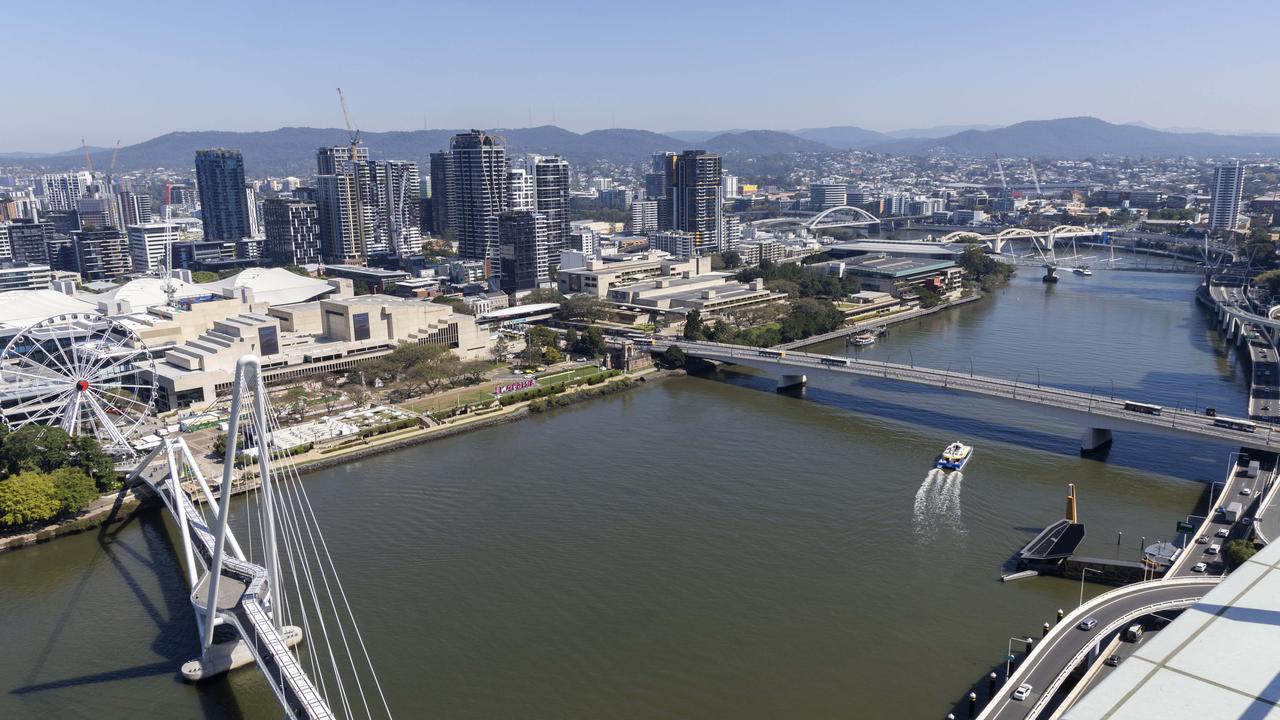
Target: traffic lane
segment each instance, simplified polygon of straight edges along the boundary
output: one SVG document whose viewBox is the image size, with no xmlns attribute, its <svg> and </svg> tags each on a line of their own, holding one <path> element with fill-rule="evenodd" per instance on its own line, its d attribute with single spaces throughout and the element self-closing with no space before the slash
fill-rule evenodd
<svg viewBox="0 0 1280 720">
<path fill-rule="evenodd" d="M 1188 586 L 1152 587 L 1143 592 L 1115 598 L 1092 610 L 1088 617 L 1098 620 L 1098 625 L 1087 631 L 1076 629 L 1061 634 L 1028 665 L 1024 665 L 1021 672 L 1005 685 L 998 701 L 989 708 L 990 718 L 1003 720 L 1024 717 L 1045 692 L 1048 686 L 1063 670 L 1066 664 L 1089 643 L 1096 642 L 1102 629 L 1119 619 L 1150 605 L 1178 601 L 1194 602 L 1203 596 L 1214 584 L 1207 581 L 1204 585 Z M 1024 701 L 1012 700 L 1012 694 L 1021 683 L 1031 683 L 1032 690 Z"/>
</svg>

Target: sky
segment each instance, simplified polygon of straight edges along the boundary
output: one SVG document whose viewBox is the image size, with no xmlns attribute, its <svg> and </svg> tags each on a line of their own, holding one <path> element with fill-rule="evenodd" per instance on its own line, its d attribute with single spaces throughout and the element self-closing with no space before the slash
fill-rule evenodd
<svg viewBox="0 0 1280 720">
<path fill-rule="evenodd" d="M 0 105 L 0 151 L 56 152 L 89 145 L 133 144 L 175 130 L 271 130 L 283 126 L 342 127 L 336 87 L 344 88 L 354 126 L 370 131 L 555 124 L 576 131 L 615 127 L 669 130 L 854 125 L 882 131 L 956 124 L 1009 124 L 1024 120 L 1090 115 L 1114 122 L 1144 121 L 1154 126 L 1280 132 L 1280 56 L 1273 36 L 1280 23 L 1280 3 L 1270 0 L 1213 3 L 1185 0 L 1089 0 L 1048 2 L 807 0 L 795 2 L 503 0 L 428 2 L 310 0 L 163 0 L 7 2 L 3 12 L 5 75 Z"/>
</svg>

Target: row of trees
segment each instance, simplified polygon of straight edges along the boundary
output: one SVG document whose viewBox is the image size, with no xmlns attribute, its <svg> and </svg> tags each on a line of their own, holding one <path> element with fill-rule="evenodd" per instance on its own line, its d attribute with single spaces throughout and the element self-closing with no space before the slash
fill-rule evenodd
<svg viewBox="0 0 1280 720">
<path fill-rule="evenodd" d="M 348 382 L 396 384 L 393 393 L 411 397 L 425 392 L 435 392 L 448 386 L 460 384 L 472 384 L 480 382 L 492 366 L 486 361 L 460 361 L 446 346 L 430 344 L 402 343 L 389 354 L 373 360 L 348 375 Z"/>
<path fill-rule="evenodd" d="M 758 266 L 744 269 L 737 273 L 737 279 L 741 282 L 748 282 L 760 278 L 764 279 L 768 288 L 777 292 L 785 292 L 790 298 L 815 298 L 837 300 L 861 289 L 857 277 L 848 276 L 840 278 L 808 270 L 799 264 L 792 263 L 776 264 L 766 260 Z"/>
<path fill-rule="evenodd" d="M 759 347 L 767 347 L 781 343 L 799 340 L 833 331 L 844 323 L 845 314 L 830 301 L 814 298 L 801 298 L 792 302 L 789 310 L 776 322 L 754 327 L 735 327 L 722 318 L 710 323 L 703 322 L 699 311 L 693 309 L 687 316 L 683 335 L 685 339 L 695 341 L 707 340 L 717 342 Z"/>
<path fill-rule="evenodd" d="M 28 526 L 75 514 L 84 509 L 102 493 L 117 488 L 119 484 L 112 459 L 91 436 L 70 436 L 59 427 L 28 425 L 12 433 L 0 426 L 0 525 L 11 528 Z"/>
<path fill-rule="evenodd" d="M 998 261 L 986 254 L 981 246 L 973 246 L 966 249 L 960 258 L 958 263 L 965 271 L 971 281 L 975 283 L 984 290 L 990 290 L 1006 283 L 1015 271 L 1014 266 Z"/>
</svg>

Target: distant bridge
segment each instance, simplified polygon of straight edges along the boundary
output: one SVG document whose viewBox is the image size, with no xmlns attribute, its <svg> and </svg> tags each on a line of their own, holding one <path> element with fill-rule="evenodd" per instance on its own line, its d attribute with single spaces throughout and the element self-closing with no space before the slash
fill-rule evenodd
<svg viewBox="0 0 1280 720">
<path fill-rule="evenodd" d="M 802 214 L 785 216 L 754 221 L 751 225 L 758 228 L 782 225 L 795 225 L 810 231 L 846 227 L 867 227 L 879 224 L 883 221 L 862 208 L 846 205 L 826 209 L 811 215 Z"/>
<path fill-rule="evenodd" d="M 1104 229 L 1070 225 L 1059 225 L 1047 230 L 1035 230 L 1027 228 L 1010 228 L 994 233 L 981 233 L 975 230 L 962 230 L 949 233 L 936 239 L 938 243 L 974 241 L 985 245 L 997 254 L 1003 253 L 1005 243 L 1011 240 L 1020 239 L 1029 239 L 1041 250 L 1051 249 L 1057 240 L 1100 235 Z"/>
<path fill-rule="evenodd" d="M 1125 408 L 1133 401 L 1005 379 L 928 368 L 787 350 L 765 349 L 707 342 L 690 342 L 656 338 L 648 342 L 657 353 L 676 345 L 687 355 L 703 359 L 756 368 L 778 376 L 779 389 L 806 385 L 808 374 L 818 372 L 836 375 L 869 377 L 899 381 L 1068 410 L 1088 416 L 1091 421 L 1081 440 L 1081 450 L 1096 450 L 1111 441 L 1111 430 L 1100 421 L 1117 421 L 1134 426 L 1151 427 L 1186 435 L 1274 452 L 1280 450 L 1280 436 L 1272 425 L 1222 417 L 1212 417 L 1185 410 L 1144 404 L 1150 413 Z M 1231 428 L 1222 424 L 1230 422 L 1240 423 Z"/>
</svg>

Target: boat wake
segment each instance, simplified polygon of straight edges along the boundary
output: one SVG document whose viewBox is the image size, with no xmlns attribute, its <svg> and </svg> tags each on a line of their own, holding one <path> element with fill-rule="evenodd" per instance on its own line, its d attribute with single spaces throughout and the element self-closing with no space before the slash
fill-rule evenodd
<svg viewBox="0 0 1280 720">
<path fill-rule="evenodd" d="M 956 535 L 965 535 L 962 519 L 960 498 L 963 475 L 960 471 L 948 471 L 938 468 L 930 470 L 916 493 L 913 514 L 913 527 L 917 540 L 925 542 L 935 539 L 941 530 Z"/>
</svg>

